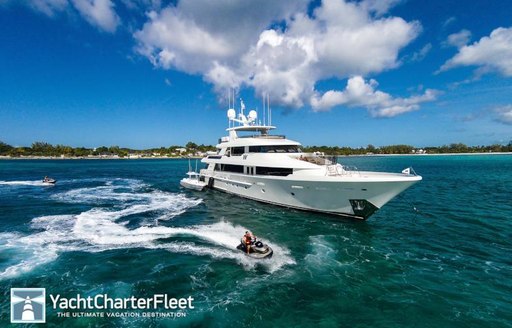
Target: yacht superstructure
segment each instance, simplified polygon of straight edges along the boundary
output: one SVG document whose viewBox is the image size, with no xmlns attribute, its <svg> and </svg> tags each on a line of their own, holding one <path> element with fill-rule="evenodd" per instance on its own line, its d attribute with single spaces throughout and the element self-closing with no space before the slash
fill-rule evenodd
<svg viewBox="0 0 512 328">
<path fill-rule="evenodd" d="M 286 136 L 269 134 L 276 127 L 271 125 L 270 112 L 267 107 L 268 124 L 257 122 L 257 112 L 252 109 L 246 117 L 244 111 L 245 107 L 242 100 L 239 114 L 232 108 L 228 110 L 229 127 L 227 128 L 228 136 L 222 137 L 217 146 L 217 154 L 207 156 L 201 160 L 208 166 L 200 171 L 201 179 L 211 188 L 254 200 L 297 209 L 327 213 L 361 219 L 366 219 L 400 193 L 422 179 L 408 168 L 400 173 L 369 172 L 353 170 L 338 163 L 335 157 L 328 157 L 318 153 L 303 153 L 299 142 L 287 139 Z"/>
</svg>

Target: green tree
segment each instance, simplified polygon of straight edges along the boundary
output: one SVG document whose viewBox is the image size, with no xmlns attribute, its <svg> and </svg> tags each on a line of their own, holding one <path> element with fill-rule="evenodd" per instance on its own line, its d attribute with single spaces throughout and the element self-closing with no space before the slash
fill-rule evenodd
<svg viewBox="0 0 512 328">
<path fill-rule="evenodd" d="M 450 144 L 449 148 L 449 152 L 454 153 L 464 153 L 468 152 L 468 148 L 465 144 L 461 143 L 452 143 L 454 144 Z"/>
<path fill-rule="evenodd" d="M 31 147 L 31 155 L 42 156 L 54 156 L 56 155 L 54 147 L 50 144 L 46 142 L 34 142 Z"/>
<path fill-rule="evenodd" d="M 188 149 L 197 149 L 198 145 L 190 141 L 186 144 L 185 148 L 186 147 Z"/>
<path fill-rule="evenodd" d="M 12 151 L 14 147 L 5 143 L 1 141 L 0 142 L 0 155 L 7 155 Z"/>
</svg>

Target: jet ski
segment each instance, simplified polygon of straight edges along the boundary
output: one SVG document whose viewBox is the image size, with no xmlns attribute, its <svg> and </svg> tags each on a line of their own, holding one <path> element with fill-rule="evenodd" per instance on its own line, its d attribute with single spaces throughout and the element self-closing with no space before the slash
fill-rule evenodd
<svg viewBox="0 0 512 328">
<path fill-rule="evenodd" d="M 44 184 L 53 185 L 58 181 L 56 180 L 48 177 L 44 177 L 43 181 L 42 181 Z"/>
<path fill-rule="evenodd" d="M 271 247 L 258 240 L 254 241 L 251 245 L 249 254 L 247 251 L 246 245 L 243 238 L 242 238 L 240 243 L 237 247 L 237 249 L 242 251 L 245 254 L 250 257 L 257 259 L 269 259 L 273 256 L 273 251 Z"/>
</svg>

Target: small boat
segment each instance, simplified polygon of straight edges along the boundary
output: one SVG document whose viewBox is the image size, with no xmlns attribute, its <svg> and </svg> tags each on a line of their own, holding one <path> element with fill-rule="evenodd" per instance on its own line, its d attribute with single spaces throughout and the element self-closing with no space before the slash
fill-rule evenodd
<svg viewBox="0 0 512 328">
<path fill-rule="evenodd" d="M 188 177 L 184 178 L 180 181 L 180 185 L 186 188 L 194 190 L 199 191 L 203 190 L 206 186 L 206 182 L 200 180 L 200 174 L 196 172 L 188 171 L 190 172 L 187 172 Z"/>
<path fill-rule="evenodd" d="M 249 253 L 247 253 L 246 243 L 245 245 L 244 240 L 242 237 L 241 242 L 237 247 L 237 249 L 242 251 L 243 253 L 252 258 L 259 259 L 269 259 L 273 256 L 273 251 L 271 247 L 258 240 L 252 243 L 250 249 Z"/>
<path fill-rule="evenodd" d="M 58 181 L 47 176 L 45 176 L 43 180 L 42 179 L 43 184 L 52 185 L 53 185 Z"/>
<path fill-rule="evenodd" d="M 188 177 L 184 178 L 180 181 L 180 185 L 186 188 L 194 190 L 199 191 L 203 190 L 206 186 L 207 184 L 197 171 L 197 159 L 196 162 L 196 170 L 192 171 L 190 162 L 190 158 L 189 160 L 189 171 L 186 173 Z"/>
</svg>

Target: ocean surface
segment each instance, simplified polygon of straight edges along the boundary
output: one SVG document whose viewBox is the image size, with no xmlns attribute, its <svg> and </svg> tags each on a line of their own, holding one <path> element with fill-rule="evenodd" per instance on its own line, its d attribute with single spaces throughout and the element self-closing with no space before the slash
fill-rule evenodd
<svg viewBox="0 0 512 328">
<path fill-rule="evenodd" d="M 47 299 L 47 325 L 74 327 L 512 327 L 512 155 L 461 156 L 340 157 L 339 162 L 366 170 L 399 171 L 411 165 L 423 180 L 386 205 L 367 221 L 356 221 L 325 215 L 292 210 L 243 199 L 215 191 L 193 192 L 180 187 L 179 182 L 188 168 L 187 160 L 0 160 L 0 327 L 10 324 L 10 287 L 45 287 L 47 294 L 60 294 L 64 296 L 107 294 L 112 297 L 147 297 L 163 293 L 176 298 L 193 296 L 195 308 L 179 318 L 58 318 Z M 272 246 L 275 254 L 271 261 L 252 260 L 234 249 L 247 228 Z M 59 180 L 56 186 L 44 186 L 40 181 L 45 174 Z"/>
</svg>

